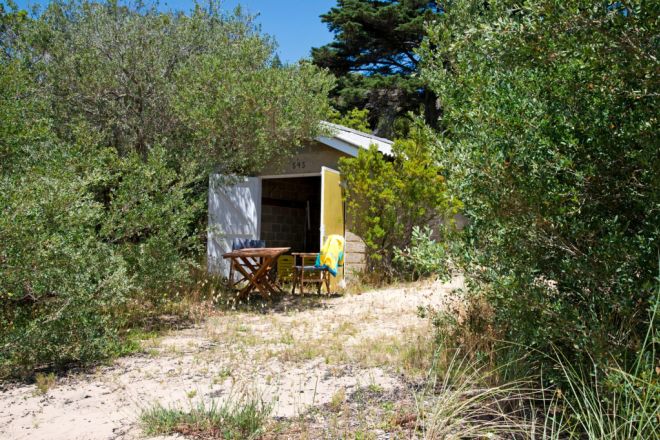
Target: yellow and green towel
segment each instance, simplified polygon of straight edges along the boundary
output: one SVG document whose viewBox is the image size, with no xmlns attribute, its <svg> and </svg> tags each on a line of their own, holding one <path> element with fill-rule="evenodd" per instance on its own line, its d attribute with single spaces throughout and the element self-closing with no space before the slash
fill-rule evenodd
<svg viewBox="0 0 660 440">
<path fill-rule="evenodd" d="M 337 275 L 338 268 L 344 266 L 344 245 L 345 241 L 343 236 L 337 235 L 330 235 L 326 240 L 316 260 L 315 267 L 322 269 L 327 269 L 333 276 Z"/>
</svg>

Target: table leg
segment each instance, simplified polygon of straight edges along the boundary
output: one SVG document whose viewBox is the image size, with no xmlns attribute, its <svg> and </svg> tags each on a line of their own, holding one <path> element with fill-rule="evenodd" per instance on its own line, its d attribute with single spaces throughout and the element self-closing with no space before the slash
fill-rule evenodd
<svg viewBox="0 0 660 440">
<path fill-rule="evenodd" d="M 244 297 L 250 294 L 253 290 L 257 289 L 264 298 L 283 292 L 281 285 L 274 279 L 270 277 L 270 272 L 273 267 L 276 257 L 266 256 L 255 258 L 251 257 L 235 256 L 229 257 L 226 257 L 231 259 L 231 266 L 243 276 L 243 280 L 248 282 L 247 286 L 240 290 L 238 294 L 239 297 Z M 239 282 L 234 283 L 230 280 L 230 285 L 235 288 Z"/>
<path fill-rule="evenodd" d="M 245 280 L 247 280 L 248 284 L 247 286 L 240 290 L 238 296 L 242 298 L 248 295 L 255 287 L 252 276 L 241 264 L 237 264 L 236 269 L 243 275 Z"/>
<path fill-rule="evenodd" d="M 297 281 L 298 274 L 296 273 L 298 272 L 294 265 L 293 271 L 292 284 L 292 289 L 291 293 L 292 295 L 295 294 L 295 290 Z"/>
<path fill-rule="evenodd" d="M 253 271 L 253 274 L 246 274 L 249 278 L 250 284 L 248 287 L 251 290 L 243 289 L 248 291 L 241 294 L 249 293 L 255 286 L 260 291 L 263 297 L 267 297 L 270 296 L 272 292 L 266 276 L 269 263 L 273 258 L 262 260 L 262 264 L 258 268 L 246 258 L 241 258 L 242 262 Z"/>
<path fill-rule="evenodd" d="M 279 293 L 283 293 L 281 288 L 276 281 L 271 280 L 270 275 L 271 270 L 274 266 L 275 258 L 271 257 L 266 257 L 262 262 L 263 275 L 260 279 L 263 285 L 270 293 L 274 295 Z"/>
</svg>

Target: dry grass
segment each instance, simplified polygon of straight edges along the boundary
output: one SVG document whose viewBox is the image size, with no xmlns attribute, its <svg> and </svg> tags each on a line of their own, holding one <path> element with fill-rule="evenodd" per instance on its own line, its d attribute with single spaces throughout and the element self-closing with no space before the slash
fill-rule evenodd
<svg viewBox="0 0 660 440">
<path fill-rule="evenodd" d="M 35 393 L 39 395 L 45 395 L 51 389 L 56 385 L 56 378 L 55 374 L 51 372 L 52 373 L 45 374 L 41 373 L 37 373 L 35 377 L 35 383 L 36 389 Z"/>
<path fill-rule="evenodd" d="M 147 403 L 165 394 L 175 399 L 201 400 L 217 399 L 219 406 L 229 390 L 236 386 L 254 386 L 275 402 L 273 407 L 278 419 L 266 421 L 267 438 L 381 438 L 384 431 L 392 438 L 413 438 L 423 435 L 424 415 L 431 414 L 432 403 L 436 396 L 430 391 L 424 398 L 430 403 L 418 406 L 422 409 L 418 414 L 415 398 L 418 385 L 432 367 L 434 332 L 428 319 L 420 319 L 416 312 L 419 304 L 438 304 L 443 288 L 426 284 L 418 288 L 386 290 L 342 297 L 302 298 L 288 296 L 266 305 L 265 311 L 259 303 L 234 310 L 218 308 L 199 324 L 164 333 L 135 335 L 147 355 L 123 360 L 112 382 L 120 385 L 107 396 L 94 396 L 95 402 L 100 402 L 114 414 L 123 409 L 122 395 L 136 388 Z M 205 426 L 212 426 L 219 410 L 188 405 L 184 400 L 172 408 L 152 408 L 148 430 L 175 430 L 196 435 L 208 435 Z M 75 416 L 58 413 L 58 422 L 74 429 L 87 415 L 84 408 Z"/>
<path fill-rule="evenodd" d="M 340 410 L 344 403 L 346 399 L 346 395 L 345 388 L 340 388 L 332 397 L 331 402 L 330 400 L 329 406 L 332 411 L 337 412 Z"/>
<path fill-rule="evenodd" d="M 331 333 L 324 337 L 304 339 L 289 339 L 289 344 L 282 350 L 269 352 L 269 356 L 274 356 L 285 362 L 300 362 L 318 358 L 323 358 L 326 363 L 331 365 L 346 364 L 365 368 L 376 367 L 386 367 L 398 373 L 404 373 L 409 376 L 418 378 L 426 374 L 431 365 L 433 354 L 433 330 L 427 325 L 415 325 L 403 328 L 397 335 L 390 335 L 372 336 L 367 332 L 361 333 L 356 325 L 352 323 L 343 323 L 338 326 L 337 331 Z"/>
<path fill-rule="evenodd" d="M 375 383 L 364 389 L 373 397 L 363 402 L 355 395 L 347 395 L 345 388 L 339 388 L 323 408 L 314 408 L 300 419 L 277 423 L 269 428 L 267 438 L 371 438 L 374 431 L 398 433 L 404 438 L 495 438 L 516 436 L 533 431 L 528 414 L 524 416 L 511 411 L 512 402 L 528 404 L 529 400 L 519 384 L 502 387 L 488 385 L 491 375 L 464 360 L 459 362 L 446 352 L 436 353 L 435 331 L 429 320 L 400 321 L 397 327 L 388 329 L 388 323 L 399 318 L 372 311 L 348 315 L 325 316 L 322 320 L 316 313 L 307 313 L 297 308 L 288 308 L 279 313 L 260 313 L 256 311 L 227 311 L 208 320 L 204 327 L 205 336 L 224 350 L 230 347 L 231 358 L 237 362 L 249 351 L 251 362 L 264 362 L 271 358 L 287 363 L 298 364 L 321 358 L 329 366 L 361 368 L 381 367 L 403 375 L 412 383 L 428 382 L 433 384 L 421 392 L 407 389 L 393 400 L 372 398 L 383 394 L 384 390 Z M 222 381 L 231 375 L 231 368 L 213 380 Z M 475 315 L 462 310 L 461 318 Z M 322 418 L 322 427 L 313 421 Z M 482 341 L 472 341 L 478 346 Z"/>
<path fill-rule="evenodd" d="M 206 321 L 204 335 L 220 347 L 231 347 L 234 352 L 249 349 L 259 363 L 272 358 L 288 363 L 298 363 L 320 358 L 330 365 L 348 364 L 361 367 L 387 367 L 394 371 L 420 377 L 429 368 L 432 355 L 433 329 L 427 321 L 415 321 L 395 331 L 380 328 L 383 321 L 387 322 L 391 318 L 368 312 L 352 316 L 339 315 L 333 319 L 319 320 L 315 313 L 298 313 L 293 312 L 284 314 L 265 314 L 245 312 L 227 312 Z"/>
<path fill-rule="evenodd" d="M 428 326 L 413 326 L 404 329 L 397 335 L 379 338 L 360 338 L 349 344 L 340 344 L 337 339 L 309 341 L 298 341 L 282 353 L 293 361 L 300 358 L 327 356 L 330 362 L 366 367 L 377 365 L 391 367 L 411 378 L 424 379 L 416 382 L 427 384 L 422 390 L 412 387 L 399 389 L 397 395 L 388 395 L 375 383 L 347 396 L 344 389 L 339 389 L 325 407 L 313 409 L 299 420 L 289 422 L 286 427 L 278 426 L 267 438 L 376 438 L 376 432 L 386 432 L 397 438 L 450 439 L 489 439 L 542 438 L 542 411 L 537 411 L 532 404 L 544 398 L 542 391 L 531 390 L 524 381 L 498 385 L 498 372 L 460 355 L 458 351 L 433 350 L 437 347 Z"/>
<path fill-rule="evenodd" d="M 416 419 L 414 403 L 410 398 L 412 394 L 402 389 L 393 390 L 388 392 L 370 387 L 362 387 L 349 394 L 343 388 L 337 391 L 330 402 L 320 407 L 311 408 L 308 412 L 296 418 L 282 421 L 272 424 L 263 438 L 267 440 L 276 439 L 317 439 L 321 438 L 334 439 L 371 439 L 382 438 L 382 433 L 388 433 L 388 438 L 417 438 L 415 426 L 409 422 Z"/>
<path fill-rule="evenodd" d="M 210 340 L 216 343 L 229 344 L 237 346 L 248 347 L 254 346 L 264 342 L 262 335 L 255 332 L 249 322 L 250 315 L 243 314 L 239 318 L 239 315 L 235 313 L 226 314 L 219 318 L 214 318 L 207 322 L 205 328 L 205 336 Z"/>
</svg>

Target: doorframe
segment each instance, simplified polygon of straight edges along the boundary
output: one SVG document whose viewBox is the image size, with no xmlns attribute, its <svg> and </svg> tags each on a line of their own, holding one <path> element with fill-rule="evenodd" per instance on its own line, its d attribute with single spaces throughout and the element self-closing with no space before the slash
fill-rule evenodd
<svg viewBox="0 0 660 440">
<path fill-rule="evenodd" d="M 289 174 L 275 175 L 271 175 L 257 176 L 263 179 L 271 179 L 292 178 L 317 177 L 322 176 L 322 173 L 302 173 L 300 174 Z"/>
</svg>

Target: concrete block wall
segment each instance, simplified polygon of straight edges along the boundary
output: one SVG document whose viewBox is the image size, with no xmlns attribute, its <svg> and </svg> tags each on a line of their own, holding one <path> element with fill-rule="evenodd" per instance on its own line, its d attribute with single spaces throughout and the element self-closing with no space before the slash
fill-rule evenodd
<svg viewBox="0 0 660 440">
<path fill-rule="evenodd" d="M 262 205 L 262 217 L 261 238 L 265 240 L 268 247 L 291 247 L 295 250 L 301 249 L 304 245 L 304 237 L 302 231 L 304 231 L 305 215 L 304 209 L 290 208 L 280 206 Z"/>
<path fill-rule="evenodd" d="M 262 185 L 261 239 L 266 241 L 267 247 L 291 247 L 293 251 L 305 251 L 305 242 L 306 202 L 310 200 L 311 219 L 310 223 L 311 227 L 307 234 L 307 241 L 317 247 L 320 219 L 320 178 L 298 178 L 264 179 Z"/>
<path fill-rule="evenodd" d="M 358 236 L 346 229 L 345 244 L 346 248 L 345 253 L 345 259 L 344 264 L 346 277 L 349 279 L 356 273 L 363 272 L 366 270 L 366 246 L 363 240 Z"/>
</svg>

